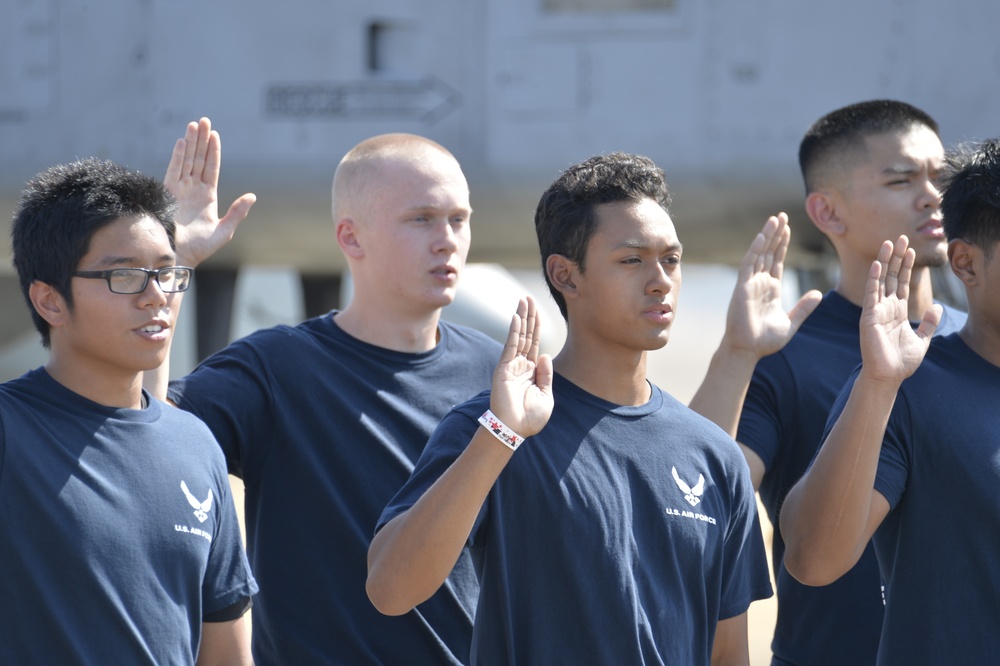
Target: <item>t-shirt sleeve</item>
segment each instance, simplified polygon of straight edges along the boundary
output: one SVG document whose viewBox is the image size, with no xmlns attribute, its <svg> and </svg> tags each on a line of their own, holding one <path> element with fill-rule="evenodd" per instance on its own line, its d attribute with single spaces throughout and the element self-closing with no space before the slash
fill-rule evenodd
<svg viewBox="0 0 1000 666">
<path fill-rule="evenodd" d="M 240 529 L 228 478 L 220 472 L 216 486 L 217 494 L 218 518 L 209 553 L 209 558 L 202 587 L 203 606 L 202 611 L 203 621 L 222 621 L 219 613 L 241 606 L 249 610 L 249 601 L 259 589 L 252 575 L 242 542 Z"/>
<path fill-rule="evenodd" d="M 748 470 L 745 465 L 736 465 L 732 471 L 734 480 L 733 509 L 726 536 L 724 550 L 724 564 L 722 574 L 721 602 L 719 608 L 719 621 L 743 614 L 753 601 L 769 597 L 773 595 L 755 496 Z"/>
<path fill-rule="evenodd" d="M 885 497 L 891 508 L 895 508 L 905 489 L 908 473 L 909 451 L 905 443 L 910 440 L 906 426 L 910 421 L 908 416 L 909 410 L 902 388 L 891 413 L 881 447 L 874 489 Z M 861 368 L 858 366 L 843 387 L 830 412 L 821 441 L 825 442 L 845 408 Z M 819 448 L 813 458 L 819 454 Z"/>
<path fill-rule="evenodd" d="M 758 363 L 748 388 L 739 422 L 736 440 L 756 453 L 761 459 L 766 469 L 771 469 L 780 452 L 782 412 L 782 388 L 793 386 L 794 379 L 789 371 L 787 363 L 781 353 L 762 358 Z"/>
<path fill-rule="evenodd" d="M 478 427 L 478 415 L 485 411 L 488 406 L 488 397 L 480 396 L 451 410 L 441 421 L 432 434 L 408 480 L 385 508 L 377 524 L 375 531 L 379 530 L 387 523 L 413 506 L 417 501 L 450 466 L 467 447 Z M 470 546 L 484 518 L 487 504 L 484 503 L 469 539 Z"/>
<path fill-rule="evenodd" d="M 207 424 L 217 440 L 225 455 L 229 472 L 246 480 L 248 471 L 258 469 L 265 454 L 263 447 L 251 447 L 250 442 L 270 442 L 274 421 L 271 415 L 273 410 L 272 379 L 263 358 L 267 352 L 258 345 L 246 339 L 235 342 L 207 359 L 187 376 L 170 382 L 167 397 L 179 407 L 196 415 Z"/>
<path fill-rule="evenodd" d="M 881 449 L 874 489 L 884 496 L 892 509 L 896 507 L 901 499 L 907 484 L 910 455 L 908 443 L 914 440 L 909 428 L 910 423 L 909 408 L 905 393 L 905 389 L 901 389 L 898 395 L 888 422 Z"/>
</svg>

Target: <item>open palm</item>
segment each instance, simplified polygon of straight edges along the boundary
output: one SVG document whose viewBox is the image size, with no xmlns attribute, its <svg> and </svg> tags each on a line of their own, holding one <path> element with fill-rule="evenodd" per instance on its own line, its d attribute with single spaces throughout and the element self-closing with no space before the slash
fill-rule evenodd
<svg viewBox="0 0 1000 666">
<path fill-rule="evenodd" d="M 885 241 L 869 273 L 860 325 L 861 345 L 864 369 L 870 376 L 899 382 L 912 375 L 922 361 L 941 316 L 941 308 L 936 304 L 925 313 L 917 330 L 912 329 L 908 316 L 909 282 L 915 256 L 906 236 L 900 236 L 895 243 Z"/>
<path fill-rule="evenodd" d="M 221 164 L 221 141 L 218 133 L 212 130 L 210 120 L 203 117 L 199 122 L 189 122 L 184 138 L 176 142 L 164 180 L 165 186 L 177 200 L 175 243 L 179 263 L 195 267 L 231 240 L 239 223 L 246 217 L 256 198 L 253 194 L 244 194 L 232 203 L 224 219 L 218 217 L 218 187 Z"/>
</svg>

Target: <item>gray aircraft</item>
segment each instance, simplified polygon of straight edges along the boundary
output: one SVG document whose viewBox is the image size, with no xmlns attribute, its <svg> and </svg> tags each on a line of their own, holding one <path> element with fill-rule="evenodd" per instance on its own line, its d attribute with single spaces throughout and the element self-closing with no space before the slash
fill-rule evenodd
<svg viewBox="0 0 1000 666">
<path fill-rule="evenodd" d="M 877 97 L 901 98 L 927 110 L 941 123 L 945 144 L 1000 132 L 1000 50 L 995 37 L 1000 5 L 989 0 L 846 0 L 839 2 L 776 0 L 111 0 L 0 0 L 0 208 L 11 212 L 23 182 L 45 166 L 91 155 L 110 158 L 151 174 L 163 174 L 174 141 L 189 120 L 208 115 L 224 138 L 223 203 L 248 190 L 258 194 L 257 204 L 231 244 L 198 270 L 199 357 L 226 343 L 235 272 L 246 263 L 292 266 L 300 272 L 308 315 L 336 306 L 344 264 L 334 241 L 329 205 L 330 179 L 339 157 L 359 140 L 378 133 L 401 130 L 431 137 L 455 152 L 469 176 L 475 210 L 472 260 L 525 269 L 538 263 L 531 215 L 538 195 L 560 170 L 593 154 L 618 150 L 646 153 L 664 167 L 675 196 L 673 212 L 689 261 L 735 263 L 767 215 L 785 209 L 796 223 L 793 262 L 804 271 L 823 267 L 824 243 L 805 218 L 796 160 L 797 142 L 811 121 L 839 105 Z M 0 253 L 0 346 L 31 328 L 10 270 L 7 245 Z"/>
</svg>

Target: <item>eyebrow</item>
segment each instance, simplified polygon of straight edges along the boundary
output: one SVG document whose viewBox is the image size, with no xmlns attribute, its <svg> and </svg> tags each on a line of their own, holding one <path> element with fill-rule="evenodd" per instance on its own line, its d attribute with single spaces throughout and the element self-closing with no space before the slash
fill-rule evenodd
<svg viewBox="0 0 1000 666">
<path fill-rule="evenodd" d="M 411 213 L 449 211 L 460 211 L 464 213 L 471 214 L 474 210 L 470 207 L 465 207 L 461 206 L 453 207 L 445 207 L 433 204 L 421 204 L 412 206 L 408 209 Z"/>
<path fill-rule="evenodd" d="M 132 257 L 113 255 L 103 258 L 98 264 L 98 266 L 112 267 L 126 265 L 135 265 L 140 263 L 137 257 Z M 171 254 L 164 254 L 159 257 L 157 261 L 170 262 L 176 261 L 176 256 Z"/>
<path fill-rule="evenodd" d="M 617 246 L 618 248 L 639 249 L 647 249 L 651 247 L 649 244 L 638 240 L 626 240 Z M 665 248 L 665 252 L 675 252 L 682 251 L 683 247 L 681 243 L 677 242 L 672 244 Z"/>
</svg>

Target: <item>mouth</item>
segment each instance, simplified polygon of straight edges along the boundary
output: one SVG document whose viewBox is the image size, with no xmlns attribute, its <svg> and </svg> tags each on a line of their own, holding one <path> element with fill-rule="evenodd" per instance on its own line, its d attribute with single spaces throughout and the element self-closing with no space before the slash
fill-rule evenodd
<svg viewBox="0 0 1000 666">
<path fill-rule="evenodd" d="M 672 320 L 673 312 L 673 307 L 667 304 L 663 304 L 647 308 L 643 312 L 644 316 L 657 321 L 668 322 Z"/>
<path fill-rule="evenodd" d="M 917 228 L 918 233 L 925 235 L 928 235 L 936 237 L 943 237 L 943 222 L 941 218 L 931 218 Z"/>
</svg>

